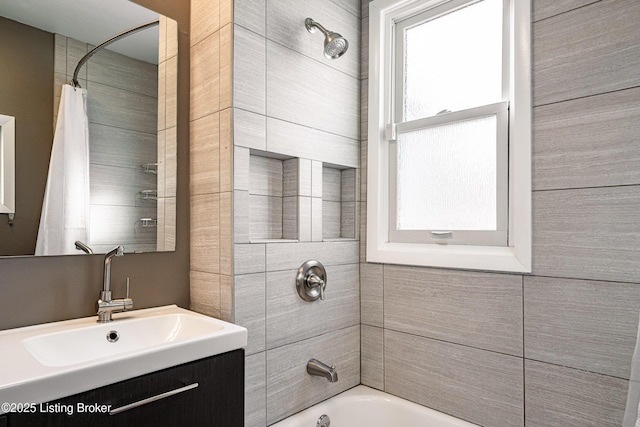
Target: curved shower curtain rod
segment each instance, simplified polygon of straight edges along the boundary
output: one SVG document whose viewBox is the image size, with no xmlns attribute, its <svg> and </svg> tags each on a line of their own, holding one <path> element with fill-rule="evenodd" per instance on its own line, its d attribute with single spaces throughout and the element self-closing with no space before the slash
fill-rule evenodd
<svg viewBox="0 0 640 427">
<path fill-rule="evenodd" d="M 120 33 L 101 43 L 95 47 L 81 58 L 75 69 L 71 83 L 75 87 L 81 87 L 77 79 L 80 69 L 93 55 L 114 42 L 122 38 L 133 34 L 143 30 L 154 26 L 159 25 L 159 20 L 156 20 L 131 28 Z"/>
</svg>

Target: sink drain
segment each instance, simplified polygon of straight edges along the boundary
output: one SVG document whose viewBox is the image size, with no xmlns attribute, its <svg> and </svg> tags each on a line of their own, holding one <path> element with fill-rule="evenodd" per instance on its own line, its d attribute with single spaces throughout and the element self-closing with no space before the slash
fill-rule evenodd
<svg viewBox="0 0 640 427">
<path fill-rule="evenodd" d="M 320 416 L 316 424 L 316 427 L 329 427 L 330 425 L 330 420 L 329 416 L 325 414 L 325 415 Z"/>
<path fill-rule="evenodd" d="M 113 330 L 109 332 L 108 332 L 106 336 L 108 342 L 117 342 L 119 338 L 119 334 L 117 331 Z"/>
</svg>

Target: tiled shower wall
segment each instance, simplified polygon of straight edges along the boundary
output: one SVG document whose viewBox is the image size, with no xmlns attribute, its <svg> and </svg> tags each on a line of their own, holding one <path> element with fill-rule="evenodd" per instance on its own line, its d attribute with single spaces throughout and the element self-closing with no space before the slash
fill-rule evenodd
<svg viewBox="0 0 640 427">
<path fill-rule="evenodd" d="M 88 110 L 90 141 L 91 220 L 91 248 L 97 252 L 106 252 L 118 244 L 123 244 L 127 251 L 156 251 L 156 227 L 141 227 L 140 218 L 157 218 L 157 205 L 155 200 L 143 200 L 140 195 L 141 190 L 156 190 L 156 175 L 142 172 L 142 165 L 157 162 L 157 103 L 158 94 L 156 65 L 128 57 L 105 49 L 96 54 L 81 68 L 78 78 L 80 85 L 88 90 Z M 54 89 L 54 114 L 57 115 L 62 84 L 69 82 L 79 61 L 92 46 L 74 39 L 55 34 Z M 127 78 L 119 78 L 124 74 Z"/>
<path fill-rule="evenodd" d="M 178 35 L 177 22 L 160 15 L 159 36 L 158 83 L 158 122 L 157 131 L 158 135 L 157 166 L 157 250 L 175 250 L 176 194 L 177 152 L 177 75 Z"/>
<path fill-rule="evenodd" d="M 234 288 L 233 305 L 234 321 L 249 329 L 249 343 L 246 350 L 246 426 L 263 427 L 358 384 L 360 379 L 359 243 L 355 234 L 355 185 L 359 164 L 359 49 L 360 1 L 234 0 L 233 52 L 234 224 Z M 328 279 L 325 301 L 305 302 L 295 292 L 295 278 L 298 267 L 307 259 L 316 259 L 326 266 Z M 323 36 L 306 32 L 304 21 L 309 16 L 349 38 L 351 50 L 338 61 L 327 60 L 322 56 Z M 305 365 L 311 357 L 337 366 L 339 381 L 332 384 L 323 378 L 308 376 Z M 350 224 L 349 233 L 340 233 L 341 223 Z"/>
<path fill-rule="evenodd" d="M 621 426 L 640 308 L 640 120 L 640 2 L 636 0 L 567 1 L 533 0 L 533 90 L 534 94 L 533 177 L 533 275 L 524 275 L 472 272 L 364 263 L 365 202 L 361 204 L 361 299 L 362 381 L 363 383 L 481 425 L 493 427 L 536 426 Z M 362 200 L 366 200 L 365 185 L 368 0 L 363 0 L 362 123 Z"/>
</svg>

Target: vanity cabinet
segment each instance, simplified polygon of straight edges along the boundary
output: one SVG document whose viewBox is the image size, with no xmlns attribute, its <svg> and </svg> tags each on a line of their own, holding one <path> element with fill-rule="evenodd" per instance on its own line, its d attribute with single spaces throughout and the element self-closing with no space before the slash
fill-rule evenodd
<svg viewBox="0 0 640 427">
<path fill-rule="evenodd" d="M 12 413 L 7 415 L 8 427 L 59 426 L 69 427 L 78 426 L 137 426 L 177 426 L 242 427 L 244 423 L 244 349 L 239 349 L 127 380 L 37 406 L 34 414 Z M 116 414 L 109 415 L 109 411 L 133 406 Z M 154 401 L 154 396 L 166 396 Z M 140 402 L 149 402 L 137 406 Z M 3 422 L 0 416 L 0 427 Z"/>
</svg>

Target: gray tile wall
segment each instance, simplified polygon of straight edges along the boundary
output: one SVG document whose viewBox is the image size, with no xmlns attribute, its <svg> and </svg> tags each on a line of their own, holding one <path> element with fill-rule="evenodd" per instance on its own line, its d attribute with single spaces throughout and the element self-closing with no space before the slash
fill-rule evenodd
<svg viewBox="0 0 640 427">
<path fill-rule="evenodd" d="M 361 203 L 361 382 L 486 427 L 543 426 L 619 426 L 622 422 L 640 309 L 640 175 L 639 129 L 640 77 L 640 3 L 636 0 L 533 0 L 533 79 L 534 99 L 533 182 L 534 262 L 532 276 L 458 271 L 365 263 L 365 206 Z M 367 55 L 368 1 L 363 0 L 361 83 L 361 200 L 366 200 Z"/>
<path fill-rule="evenodd" d="M 320 1 L 271 0 L 267 1 L 234 0 L 233 74 L 234 210 L 233 226 L 234 254 L 233 321 L 248 328 L 249 341 L 246 351 L 246 427 L 264 427 L 360 383 L 360 313 L 359 242 L 355 239 L 356 205 L 359 201 L 355 177 L 359 175 L 359 71 L 359 50 L 360 0 Z M 295 291 L 295 277 L 298 267 L 309 258 L 324 263 L 328 277 L 325 300 L 311 303 L 302 300 Z M 303 20 L 308 16 L 349 38 L 351 46 L 346 56 L 336 61 L 327 60 L 322 55 L 323 37 L 306 32 Z M 339 382 L 332 384 L 322 378 L 308 376 L 305 367 L 311 357 L 337 366 Z M 328 237 L 350 236 L 339 241 L 322 241 Z M 323 174 L 324 163 L 330 163 L 334 168 Z M 343 200 L 350 205 L 340 207 Z M 345 217 L 351 225 L 343 225 Z"/>
</svg>

